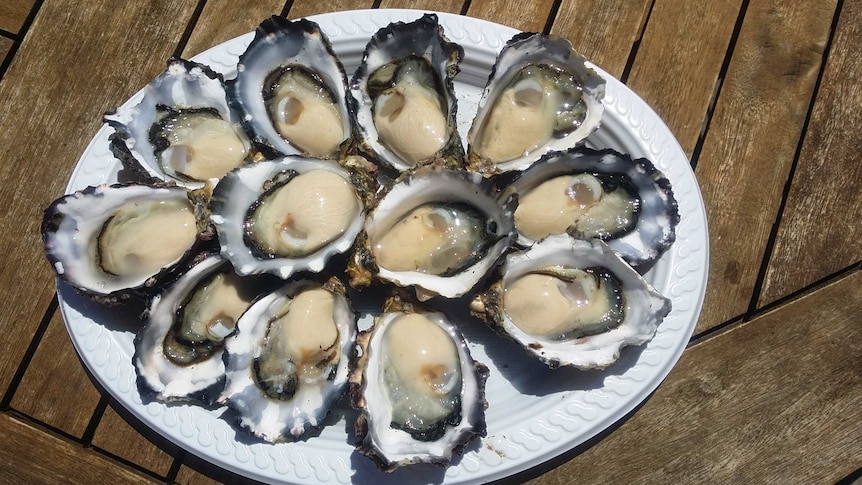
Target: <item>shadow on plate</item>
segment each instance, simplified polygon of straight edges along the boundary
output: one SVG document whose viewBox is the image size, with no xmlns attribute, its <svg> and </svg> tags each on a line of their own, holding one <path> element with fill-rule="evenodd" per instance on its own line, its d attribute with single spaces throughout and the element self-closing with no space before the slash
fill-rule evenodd
<svg viewBox="0 0 862 485">
<path fill-rule="evenodd" d="M 146 301 L 139 298 L 131 298 L 113 306 L 102 305 L 78 293 L 71 285 L 58 280 L 57 287 L 59 295 L 63 302 L 86 318 L 103 326 L 110 331 L 125 332 L 136 334 L 143 322 L 141 316 L 146 309 Z"/>
</svg>

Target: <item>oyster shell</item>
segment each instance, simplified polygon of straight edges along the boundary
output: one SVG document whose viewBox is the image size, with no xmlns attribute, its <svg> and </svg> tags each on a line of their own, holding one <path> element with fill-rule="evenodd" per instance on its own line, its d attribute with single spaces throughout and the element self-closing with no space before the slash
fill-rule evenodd
<svg viewBox="0 0 862 485">
<path fill-rule="evenodd" d="M 511 186 L 519 195 L 519 205 L 515 213 L 515 223 L 519 233 L 519 243 L 525 246 L 548 235 L 568 232 L 581 239 L 592 238 L 602 239 L 631 265 L 638 266 L 652 263 L 672 245 L 676 238 L 675 228 L 679 221 L 679 213 L 669 180 L 647 158 L 635 159 L 610 149 L 599 150 L 580 147 L 569 151 L 549 154 L 527 170 Z"/>
<path fill-rule="evenodd" d="M 138 376 L 137 383 L 142 397 L 156 399 L 163 402 L 195 401 L 211 406 L 223 390 L 225 369 L 222 358 L 224 338 L 235 330 L 236 322 L 262 289 L 262 283 L 251 278 L 241 278 L 235 274 L 227 261 L 217 253 L 205 257 L 160 294 L 151 299 L 145 322 L 134 339 L 135 352 L 132 360 Z"/>
<path fill-rule="evenodd" d="M 486 365 L 473 361 L 466 343 L 456 327 L 444 314 L 426 309 L 394 296 L 386 302 L 382 313 L 375 318 L 374 325 L 357 337 L 358 360 L 350 380 L 353 405 L 362 411 L 355 425 L 358 438 L 357 450 L 375 461 L 382 470 L 391 471 L 398 467 L 419 463 L 430 463 L 446 466 L 465 444 L 477 436 L 484 436 L 486 431 L 484 412 L 487 405 L 484 395 L 484 387 L 489 371 Z"/>
<path fill-rule="evenodd" d="M 250 142 L 239 125 L 238 116 L 229 108 L 222 75 L 202 64 L 173 57 L 167 63 L 166 70 L 152 81 L 145 89 L 141 102 L 134 106 L 118 108 L 114 113 L 105 113 L 104 120 L 117 131 L 111 138 L 111 148 L 116 157 L 144 178 L 153 178 L 170 181 L 192 188 L 200 188 L 206 180 L 221 178 L 228 171 L 249 161 L 253 156 Z"/>
<path fill-rule="evenodd" d="M 360 66 L 352 78 L 350 86 L 350 101 L 353 106 L 361 149 L 386 165 L 401 172 L 438 159 L 445 159 L 450 166 L 458 167 L 462 166 L 463 148 L 456 126 L 457 103 L 452 80 L 459 70 L 459 64 L 464 55 L 463 48 L 447 40 L 435 14 L 426 14 L 421 18 L 409 23 L 396 22 L 379 30 L 368 43 Z"/>
<path fill-rule="evenodd" d="M 658 326 L 671 309 L 671 301 L 660 294 L 601 240 L 578 240 L 566 235 L 552 235 L 538 242 L 526 251 L 510 254 L 501 268 L 502 278 L 484 293 L 476 296 L 471 304 L 471 312 L 491 325 L 500 333 L 509 336 L 551 368 L 570 365 L 582 369 L 603 368 L 618 360 L 621 347 L 629 345 L 640 345 L 652 339 Z"/>
<path fill-rule="evenodd" d="M 218 233 L 223 254 L 230 260 L 240 275 L 247 275 L 267 272 L 286 278 L 300 269 L 321 272 L 331 256 L 349 250 L 361 229 L 365 211 L 364 202 L 360 194 L 374 193 L 369 188 L 358 188 L 352 184 L 358 177 L 334 162 L 296 156 L 288 156 L 275 160 L 263 161 L 240 168 L 226 175 L 214 189 L 211 205 L 213 222 Z"/>
<path fill-rule="evenodd" d="M 356 336 L 356 317 L 345 294 L 344 287 L 335 277 L 323 285 L 307 280 L 291 282 L 254 303 L 238 321 L 236 333 L 225 340 L 226 386 L 219 401 L 235 411 L 238 425 L 260 438 L 270 442 L 294 440 L 319 427 L 333 404 L 343 392 L 348 381 L 348 366 Z"/>
<path fill-rule="evenodd" d="M 436 295 L 453 298 L 468 292 L 492 268 L 514 240 L 513 212 L 517 203 L 514 195 L 498 202 L 491 183 L 478 174 L 459 170 L 451 170 L 429 165 L 404 174 L 395 182 L 366 219 L 364 231 L 358 239 L 357 248 L 350 263 L 351 285 L 358 287 L 370 284 L 372 276 L 405 287 L 415 287 L 419 299 L 426 299 Z"/>
<path fill-rule="evenodd" d="M 90 187 L 57 199 L 45 211 L 41 229 L 45 252 L 58 277 L 94 300 L 106 304 L 115 304 L 136 294 L 148 294 L 158 285 L 172 280 L 181 271 L 202 240 L 210 239 L 213 234 L 206 211 L 209 194 L 204 191 L 191 191 L 175 186 L 158 187 L 138 184 L 116 184 L 109 186 Z"/>
<path fill-rule="evenodd" d="M 497 59 L 479 102 L 477 113 L 468 134 L 468 169 L 491 175 L 499 173 L 526 169 L 548 151 L 568 149 L 581 143 L 599 126 L 603 110 L 602 100 L 605 92 L 605 80 L 586 64 L 586 59 L 574 50 L 570 42 L 563 38 L 536 33 L 520 33 L 513 37 L 502 50 Z"/>
<path fill-rule="evenodd" d="M 271 16 L 257 27 L 254 38 L 239 59 L 236 78 L 228 82 L 231 104 L 242 116 L 242 123 L 249 135 L 270 158 L 279 156 L 296 154 L 321 158 L 338 158 L 343 147 L 352 135 L 351 119 L 346 104 L 347 79 L 343 66 L 336 56 L 328 39 L 316 23 L 305 19 L 291 21 L 279 16 Z"/>
</svg>

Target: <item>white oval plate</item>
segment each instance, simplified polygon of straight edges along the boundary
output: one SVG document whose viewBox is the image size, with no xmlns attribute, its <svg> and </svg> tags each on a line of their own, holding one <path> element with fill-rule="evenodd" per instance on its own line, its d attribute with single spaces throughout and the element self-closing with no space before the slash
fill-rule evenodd
<svg viewBox="0 0 862 485">
<path fill-rule="evenodd" d="M 337 409 L 320 435 L 301 442 L 274 445 L 252 442 L 221 416 L 225 412 L 186 405 L 143 404 L 137 390 L 132 359 L 136 318 L 90 303 L 60 283 L 61 308 L 69 334 L 82 360 L 103 387 L 136 417 L 174 443 L 219 466 L 260 481 L 287 483 L 454 483 L 483 482 L 506 477 L 552 459 L 595 436 L 634 409 L 662 382 L 685 348 L 695 326 L 705 292 L 708 254 L 707 229 L 703 202 L 687 158 L 669 129 L 644 101 L 601 69 L 597 69 L 608 80 L 603 125 L 587 142 L 596 148 L 607 147 L 653 160 L 672 182 L 681 218 L 675 244 L 646 275 L 656 288 L 672 300 L 673 308 L 652 341 L 643 347 L 623 349 L 621 361 L 603 371 L 551 370 L 527 356 L 523 350 L 478 324 L 464 327 L 474 358 L 489 365 L 492 374 L 487 382 L 487 437 L 474 443 L 448 468 L 418 465 L 387 474 L 379 473 L 371 461 L 353 451 L 352 424 L 356 413 L 343 406 Z M 463 137 L 475 112 L 479 96 L 498 51 L 517 31 L 508 27 L 467 17 L 438 13 L 448 37 L 465 48 L 465 58 L 455 84 L 459 97 L 459 127 Z M 416 20 L 423 12 L 404 10 L 370 10 L 333 13 L 312 17 L 329 37 L 349 73 L 358 66 L 366 43 L 373 33 L 390 22 Z M 104 127 L 95 135 L 72 175 L 66 191 L 115 181 L 120 165 L 108 151 L 109 128 Z M 238 58 L 254 35 L 249 33 L 215 47 L 193 58 L 232 78 Z M 142 95 L 140 91 L 126 104 L 138 103 Z"/>
</svg>

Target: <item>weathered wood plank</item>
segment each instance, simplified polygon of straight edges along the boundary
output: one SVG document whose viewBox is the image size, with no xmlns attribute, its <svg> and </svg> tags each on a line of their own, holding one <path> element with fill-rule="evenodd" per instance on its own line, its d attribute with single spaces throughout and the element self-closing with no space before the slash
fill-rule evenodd
<svg viewBox="0 0 862 485">
<path fill-rule="evenodd" d="M 4 62 L 3 61 L 9 53 L 13 45 L 13 41 L 5 37 L 0 37 L 0 62 Z"/>
<path fill-rule="evenodd" d="M 166 476 L 169 471 L 174 460 L 170 453 L 176 453 L 179 448 L 157 435 L 153 431 L 147 430 L 147 434 L 158 440 L 163 449 L 152 442 L 127 422 L 110 405 L 101 418 L 92 441 L 92 445 L 114 455 L 129 461 L 160 476 Z"/>
<path fill-rule="evenodd" d="M 51 485 L 60 483 L 89 485 L 98 483 L 151 484 L 155 482 L 110 460 L 94 451 L 52 436 L 5 414 L 0 414 L 0 434 L 3 438 L 0 448 L 0 484 L 42 484 Z"/>
<path fill-rule="evenodd" d="M 380 5 L 380 8 L 409 9 L 425 10 L 432 11 L 447 12 L 457 14 L 461 12 L 465 4 L 464 0 L 442 0 L 432 3 L 425 0 L 383 0 Z"/>
<path fill-rule="evenodd" d="M 476 0 L 470 4 L 467 15 L 506 25 L 519 30 L 541 32 L 544 28 L 553 5 L 553 0 L 538 0 L 516 4 L 502 0 Z"/>
<path fill-rule="evenodd" d="M 80 154 L 100 126 L 102 114 L 120 104 L 164 68 L 165 61 L 174 50 L 193 12 L 194 2 L 133 2 L 117 4 L 106 0 L 82 3 L 48 0 L 43 5 L 0 85 L 0 101 L 6 122 L 0 124 L 0 177 L 4 182 L 0 188 L 0 204 L 4 209 L 4 216 L 0 222 L 0 233 L 7 235 L 0 240 L 0 254 L 15 255 L 15 264 L 5 264 L 0 271 L 0 284 L 4 289 L 4 304 L 0 310 L 0 321 L 3 325 L 0 360 L 0 390 L 5 390 L 54 292 L 54 279 L 42 251 L 39 230 L 43 209 L 61 194 L 71 171 Z"/>
<path fill-rule="evenodd" d="M 846 267 L 862 259 L 862 228 L 856 216 L 862 211 L 862 193 L 858 190 L 862 182 L 862 168 L 860 164 L 862 120 L 862 62 L 857 55 L 862 45 L 862 5 L 858 2 L 843 2 L 843 7 L 798 162 L 770 261 L 759 303 L 764 305 Z"/>
<path fill-rule="evenodd" d="M 588 0 L 563 0 L 550 33 L 569 38 L 575 49 L 592 62 L 618 78 L 622 75 L 631 50 L 640 35 L 653 0 L 616 0 L 610 1 Z"/>
<path fill-rule="evenodd" d="M 710 272 L 704 309 L 697 330 L 702 331 L 742 314 L 748 309 L 773 221 L 776 216 L 815 84 L 823 50 L 830 28 L 836 0 L 809 1 L 803 5 L 792 2 L 751 1 L 697 166 L 708 217 L 710 237 Z"/>
<path fill-rule="evenodd" d="M 65 328 L 61 313 L 56 311 L 36 351 L 10 404 L 12 408 L 37 420 L 77 437 L 82 436 L 100 399 L 100 393 L 93 385 L 82 366 Z"/>
<path fill-rule="evenodd" d="M 862 465 L 862 395 L 862 288 L 862 271 L 853 274 L 781 308 L 687 350 L 672 372 L 646 404 L 618 429 L 596 445 L 533 482 L 542 485 L 588 483 L 834 483 Z"/>
<path fill-rule="evenodd" d="M 678 139 L 686 154 L 690 157 L 694 149 L 714 91 L 722 63 L 729 44 L 742 0 L 715 2 L 692 2 L 672 0 L 656 0 L 647 24 L 627 82 L 629 86 L 655 109 Z"/>
<path fill-rule="evenodd" d="M 286 16 L 291 19 L 296 19 L 322 13 L 338 11 L 364 9 L 372 8 L 373 0 L 333 0 L 324 3 L 316 0 L 295 0 Z"/>
<path fill-rule="evenodd" d="M 0 5 L 0 29 L 14 34 L 18 34 L 24 22 L 34 5 L 34 0 L 4 0 Z"/>
<path fill-rule="evenodd" d="M 254 2 L 237 2 L 233 0 L 212 0 L 207 2 L 200 16 L 183 52 L 184 57 L 191 57 L 220 43 L 254 30 L 262 21 L 272 15 L 279 14 L 285 5 L 285 0 L 270 0 Z"/>
</svg>

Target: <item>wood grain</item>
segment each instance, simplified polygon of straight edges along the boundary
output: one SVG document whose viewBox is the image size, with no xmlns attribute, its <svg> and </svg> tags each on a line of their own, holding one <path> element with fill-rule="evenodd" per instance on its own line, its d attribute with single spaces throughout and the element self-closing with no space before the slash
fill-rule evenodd
<svg viewBox="0 0 862 485">
<path fill-rule="evenodd" d="M 3 61 L 9 53 L 13 45 L 14 44 L 12 40 L 5 37 L 0 37 L 0 62 L 4 62 Z"/>
<path fill-rule="evenodd" d="M 55 437 L 16 419 L 6 414 L 0 414 L 0 433 L 6 446 L 0 446 L 0 485 L 77 484 L 85 485 L 114 483 L 129 484 L 151 484 L 155 482 L 150 479 L 119 465 L 94 451 Z"/>
<path fill-rule="evenodd" d="M 174 445 L 136 421 L 136 428 L 129 424 L 125 419 L 135 419 L 130 417 L 123 418 L 110 405 L 105 411 L 99 423 L 92 441 L 92 445 L 113 455 L 124 459 L 154 473 L 159 476 L 166 476 L 169 471 L 174 460 L 172 454 L 176 454 L 179 448 Z M 145 437 L 141 430 L 159 444 L 161 448 Z"/>
<path fill-rule="evenodd" d="M 426 0 L 383 0 L 380 5 L 380 8 L 411 9 L 445 12 L 459 14 L 463 8 L 465 3 L 464 0 L 442 0 L 438 2 L 429 2 Z"/>
<path fill-rule="evenodd" d="M 4 0 L 0 5 L 0 29 L 4 30 L 11 33 L 16 34 L 20 33 L 20 29 L 26 18 L 35 4 L 33 0 Z"/>
<path fill-rule="evenodd" d="M 272 15 L 279 14 L 285 5 L 285 0 L 270 0 L 254 2 L 238 2 L 234 0 L 210 0 L 205 5 L 183 52 L 183 56 L 189 58 L 225 41 L 254 30 L 262 21 Z"/>
<path fill-rule="evenodd" d="M 631 49 L 642 33 L 642 29 L 653 0 L 615 0 L 611 1 L 589 0 L 563 0 L 550 33 L 568 38 L 575 48 L 579 52 L 592 62 L 618 78 L 623 74 Z"/>
<path fill-rule="evenodd" d="M 473 0 L 467 12 L 469 16 L 483 19 L 502 24 L 523 31 L 541 32 L 544 28 L 553 6 L 553 0 L 538 0 L 517 4 L 512 3 L 501 0 Z"/>
<path fill-rule="evenodd" d="M 164 64 L 175 48 L 193 11 L 194 4 L 186 2 L 133 2 L 117 4 L 106 0 L 82 3 L 48 0 L 43 5 L 0 85 L 0 105 L 8 122 L 0 123 L 0 177 L 4 182 L 0 188 L 0 206 L 5 210 L 0 226 L 0 254 L 15 255 L 15 264 L 5 264 L 0 271 L 0 283 L 4 289 L 4 302 L 0 311 L 3 333 L 0 343 L 4 351 L 0 356 L 0 390 L 5 390 L 54 292 L 52 272 L 42 252 L 39 231 L 43 210 L 54 199 L 60 196 L 72 169 L 84 148 L 100 126 L 102 113 L 117 106 L 164 69 Z M 37 173 L 39 183 L 31 183 Z"/>
<path fill-rule="evenodd" d="M 834 483 L 862 465 L 862 411 L 862 313 L 862 272 L 858 272 L 781 308 L 686 350 L 672 372 L 646 404 L 621 426 L 601 442 L 533 482 L 538 485 L 590 483 Z"/>
<path fill-rule="evenodd" d="M 651 13 L 627 81 L 628 86 L 647 102 L 662 118 L 677 138 L 686 154 L 690 157 L 694 149 L 718 80 L 719 72 L 729 44 L 741 4 L 740 0 L 713 2 L 688 2 L 669 0 L 656 0 Z"/>
<path fill-rule="evenodd" d="M 758 304 L 762 306 L 859 261 L 862 257 L 862 226 L 856 216 L 862 212 L 862 169 L 860 165 L 862 120 L 862 65 L 857 54 L 862 46 L 862 5 L 858 2 L 844 2 L 833 42 L 804 141 Z"/>
<path fill-rule="evenodd" d="M 56 311 L 11 401 L 11 408 L 75 437 L 82 437 L 101 396 L 90 380 L 77 356 L 64 325 L 61 313 Z"/>
<path fill-rule="evenodd" d="M 323 3 L 317 0 L 295 0 L 287 14 L 288 18 L 296 19 L 322 13 L 347 10 L 368 9 L 373 6 L 373 0 L 334 0 Z"/>
<path fill-rule="evenodd" d="M 710 268 L 705 305 L 696 333 L 746 313 L 752 296 L 773 220 L 777 212 L 813 91 L 836 2 L 832 0 L 816 0 L 801 5 L 794 2 L 751 1 L 696 170 L 707 209 L 710 237 Z"/>
</svg>

